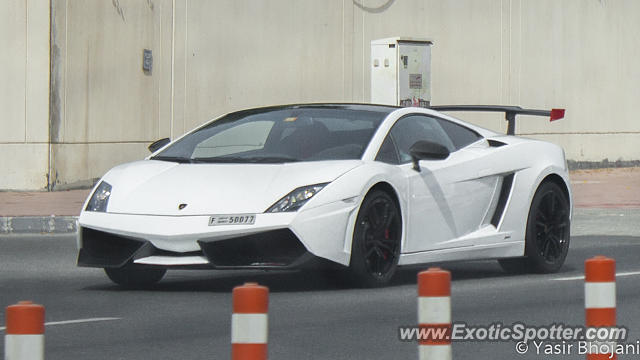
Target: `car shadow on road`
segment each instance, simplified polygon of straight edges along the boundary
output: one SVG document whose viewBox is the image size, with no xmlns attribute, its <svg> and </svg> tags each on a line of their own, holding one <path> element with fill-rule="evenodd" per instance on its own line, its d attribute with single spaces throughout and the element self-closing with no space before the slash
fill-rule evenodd
<svg viewBox="0 0 640 360">
<path fill-rule="evenodd" d="M 249 282 L 254 282 L 269 287 L 271 292 L 296 292 L 350 290 L 360 289 L 344 280 L 344 274 L 339 272 L 315 271 L 201 271 L 177 271 L 168 272 L 167 277 L 159 283 L 154 285 L 135 289 L 126 289 L 107 282 L 106 276 L 103 284 L 83 288 L 89 291 L 140 291 L 163 292 L 217 292 L 228 293 L 236 286 Z M 533 276 L 525 274 L 510 274 L 503 271 L 495 261 L 468 262 L 437 264 L 406 267 L 400 268 L 389 285 L 379 290 L 383 291 L 389 288 L 415 285 L 417 281 L 417 274 L 430 267 L 437 266 L 451 271 L 453 281 L 477 279 L 495 279 L 519 276 Z M 560 273 L 570 273 L 575 271 L 573 267 L 565 265 Z M 532 275 L 536 276 L 549 276 L 547 275 Z"/>
</svg>

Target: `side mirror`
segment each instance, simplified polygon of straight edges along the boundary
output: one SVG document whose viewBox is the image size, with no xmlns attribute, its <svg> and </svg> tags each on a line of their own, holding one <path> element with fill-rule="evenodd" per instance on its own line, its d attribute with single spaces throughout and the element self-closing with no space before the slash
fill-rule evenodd
<svg viewBox="0 0 640 360">
<path fill-rule="evenodd" d="M 448 149 L 444 146 L 433 142 L 427 141 L 418 141 L 411 146 L 409 150 L 411 156 L 413 160 L 413 169 L 420 172 L 419 160 L 442 160 L 447 158 L 450 154 Z"/>
<path fill-rule="evenodd" d="M 149 151 L 152 153 L 156 152 L 156 151 L 164 146 L 170 142 L 170 139 L 168 138 L 164 138 L 157 140 L 152 143 L 148 146 Z"/>
</svg>

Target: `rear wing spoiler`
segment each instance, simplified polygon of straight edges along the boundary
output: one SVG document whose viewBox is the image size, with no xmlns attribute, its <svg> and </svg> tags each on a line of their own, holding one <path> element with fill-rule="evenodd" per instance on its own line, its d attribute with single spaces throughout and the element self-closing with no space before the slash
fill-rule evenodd
<svg viewBox="0 0 640 360">
<path fill-rule="evenodd" d="M 481 105 L 439 105 L 437 106 L 431 106 L 428 108 L 438 111 L 466 111 L 489 112 L 505 112 L 505 119 L 508 123 L 507 131 L 507 135 L 515 135 L 516 115 L 524 115 L 545 116 L 550 118 L 550 122 L 564 118 L 565 113 L 565 109 L 540 110 L 528 109 L 524 109 L 518 106 Z"/>
</svg>

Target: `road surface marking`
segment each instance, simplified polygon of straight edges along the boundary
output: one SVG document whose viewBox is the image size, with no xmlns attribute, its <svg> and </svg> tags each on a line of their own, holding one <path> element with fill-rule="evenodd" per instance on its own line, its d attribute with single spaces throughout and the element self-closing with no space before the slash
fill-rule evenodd
<svg viewBox="0 0 640 360">
<path fill-rule="evenodd" d="M 64 325 L 68 324 L 87 323 L 91 322 L 108 321 L 119 320 L 122 318 L 112 317 L 103 317 L 99 318 L 90 318 L 84 319 L 68 320 L 51 322 L 47 322 L 43 325 L 47 326 Z M 4 331 L 7 327 L 0 327 L 0 331 Z"/>
<path fill-rule="evenodd" d="M 579 275 L 581 276 L 564 277 L 560 278 L 554 278 L 550 280 L 561 281 L 582 280 L 584 280 L 584 275 Z M 632 276 L 636 275 L 640 275 L 640 271 L 633 271 L 629 272 L 621 272 L 616 274 L 616 277 Z"/>
</svg>

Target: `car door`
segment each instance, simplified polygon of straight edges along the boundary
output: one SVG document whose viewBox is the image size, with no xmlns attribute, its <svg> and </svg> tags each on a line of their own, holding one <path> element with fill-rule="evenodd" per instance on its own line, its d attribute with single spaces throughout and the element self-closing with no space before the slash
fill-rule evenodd
<svg viewBox="0 0 640 360">
<path fill-rule="evenodd" d="M 450 124 L 442 123 L 444 120 L 420 114 L 412 114 L 399 119 L 390 131 L 382 145 L 377 160 L 397 163 L 408 183 L 409 198 L 405 243 L 402 248 L 404 253 L 469 246 L 474 244 L 474 237 L 464 237 L 481 227 L 497 187 L 497 176 L 482 176 L 482 172 L 484 157 L 478 156 L 476 151 L 469 151 L 465 148 L 471 143 L 482 141 L 482 137 L 472 131 L 467 138 L 451 137 Z M 442 160 L 423 160 L 419 162 L 421 171 L 414 170 L 409 148 L 420 139 L 444 145 L 450 152 L 449 158 Z"/>
</svg>

